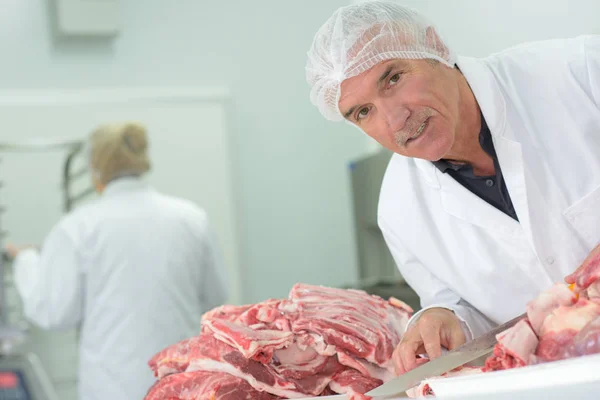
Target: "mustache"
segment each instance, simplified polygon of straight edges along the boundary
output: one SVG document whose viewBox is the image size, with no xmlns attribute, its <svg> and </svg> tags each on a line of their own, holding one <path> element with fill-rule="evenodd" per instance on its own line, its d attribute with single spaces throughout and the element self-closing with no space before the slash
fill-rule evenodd
<svg viewBox="0 0 600 400">
<path fill-rule="evenodd" d="M 407 121 L 403 128 L 399 131 L 394 134 L 396 144 L 400 146 L 404 146 L 409 139 L 414 136 L 421 125 L 431 117 L 434 115 L 434 111 L 429 108 L 424 108 L 413 114 Z"/>
</svg>

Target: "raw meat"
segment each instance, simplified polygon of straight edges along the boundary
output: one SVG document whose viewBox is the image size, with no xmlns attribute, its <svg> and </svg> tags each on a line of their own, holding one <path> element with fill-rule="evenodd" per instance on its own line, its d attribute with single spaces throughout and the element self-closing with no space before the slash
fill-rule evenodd
<svg viewBox="0 0 600 400">
<path fill-rule="evenodd" d="M 371 398 L 363 394 L 381 385 L 383 381 L 365 376 L 353 369 L 347 369 L 335 375 L 332 382 L 330 383 L 330 387 L 335 393 L 346 394 L 353 400 L 367 400 Z"/>
<path fill-rule="evenodd" d="M 202 356 L 202 350 L 199 337 L 193 337 L 195 338 L 186 339 L 168 347 L 155 355 L 148 363 L 154 374 L 159 379 L 160 379 L 171 374 L 182 372 L 187 369 L 191 360 Z"/>
<path fill-rule="evenodd" d="M 292 331 L 297 332 L 307 331 L 321 336 L 327 344 L 334 345 L 338 349 L 382 367 L 392 369 L 391 357 L 396 345 L 400 339 L 412 310 L 408 305 L 396 299 L 391 302 L 384 302 L 379 298 L 357 290 L 348 290 L 342 291 L 335 289 L 296 284 L 290 294 L 291 304 L 286 310 L 299 311 L 299 315 L 292 323 Z"/>
<path fill-rule="evenodd" d="M 319 354 L 313 347 L 300 348 L 296 342 L 284 349 L 277 350 L 274 355 L 274 369 L 283 376 L 299 379 L 312 375 L 315 371 L 319 371 L 324 368 L 330 357 Z"/>
<path fill-rule="evenodd" d="M 343 352 L 338 352 L 337 354 L 339 362 L 343 365 L 347 366 L 359 371 L 364 375 L 370 377 L 384 381 L 387 381 L 394 378 L 395 376 L 390 370 L 382 368 L 376 365 L 362 359 L 347 354 Z"/>
<path fill-rule="evenodd" d="M 590 322 L 579 332 L 575 336 L 572 342 L 561 354 L 561 358 L 565 359 L 575 357 L 600 353 L 600 317 L 597 317 Z"/>
<path fill-rule="evenodd" d="M 259 400 L 274 400 L 280 398 L 265 392 L 259 392 L 254 389 L 243 379 L 237 378 L 225 373 L 219 373 L 200 371 L 181 373 L 171 375 L 155 383 L 146 395 L 145 400 Z"/>
<path fill-rule="evenodd" d="M 202 320 L 218 319 L 222 319 L 231 321 L 235 321 L 241 315 L 247 311 L 247 310 L 253 306 L 249 305 L 237 306 L 228 305 L 224 305 L 215 308 L 207 312 L 202 316 Z"/>
<path fill-rule="evenodd" d="M 526 308 L 529 321 L 536 334 L 540 334 L 540 329 L 545 319 L 551 314 L 553 310 L 561 306 L 569 306 L 576 303 L 578 296 L 564 284 L 556 284 L 546 291 L 545 291 L 535 299 L 528 303 Z"/>
<path fill-rule="evenodd" d="M 329 384 L 335 374 L 344 368 L 333 358 L 328 358 L 324 364 L 312 370 L 310 374 L 305 374 L 301 376 L 284 376 L 277 371 L 274 365 L 261 363 L 247 358 L 235 348 L 221 341 L 207 333 L 204 333 L 198 337 L 186 340 L 171 346 L 158 354 L 150 361 L 150 366 L 159 378 L 165 377 L 165 370 L 171 373 L 197 371 L 225 372 L 231 375 L 245 380 L 255 389 L 283 397 L 292 398 L 299 398 L 319 395 Z"/>
<path fill-rule="evenodd" d="M 267 363 L 271 360 L 274 351 L 289 346 L 293 340 L 293 336 L 292 332 L 267 329 L 263 329 L 259 330 L 230 321 L 214 319 L 205 321 L 203 326 L 210 330 L 217 339 L 234 347 L 244 355 L 244 357 Z"/>
<path fill-rule="evenodd" d="M 565 358 L 565 349 L 573 345 L 574 338 L 580 332 L 589 324 L 600 316 L 600 304 L 584 299 L 580 299 L 573 307 L 560 307 L 554 310 L 546 319 L 540 333 L 540 339 L 536 354 L 538 361 L 553 361 Z"/>
<path fill-rule="evenodd" d="M 362 291 L 335 289 L 297 283 L 292 289 L 287 299 L 271 299 L 259 304 L 240 306 L 221 306 L 203 314 L 200 335 L 177 343 L 156 354 L 148 364 L 159 380 L 154 387 L 167 388 L 152 393 L 172 393 L 194 385 L 193 381 L 201 378 L 189 374 L 201 372 L 212 379 L 230 377 L 231 382 L 245 381 L 240 393 L 258 393 L 270 396 L 264 398 L 300 398 L 343 393 L 356 400 L 368 398 L 362 394 L 393 378 L 392 353 L 399 342 L 412 312 L 410 307 L 396 299 L 385 300 Z M 214 390 L 215 386 L 204 385 L 193 394 L 199 399 L 205 399 L 205 391 Z M 177 400 L 176 394 L 172 397 L 152 397 L 152 400 Z"/>
<path fill-rule="evenodd" d="M 490 371 L 521 367 L 529 364 L 530 358 L 535 351 L 538 345 L 538 339 L 527 320 L 521 320 L 512 328 L 502 333 L 497 336 L 498 343 L 495 347 L 493 356 L 489 357 L 486 361 L 485 370 Z"/>
<path fill-rule="evenodd" d="M 590 299 L 584 290 L 580 290 L 578 295 L 574 295 L 566 284 L 557 284 L 543 293 L 527 305 L 528 318 L 498 336 L 498 342 L 491 357 L 486 360 L 486 371 L 490 371 L 522 367 L 527 365 L 548 362 L 600 352 L 600 301 L 594 298 Z M 586 289 L 598 283 L 585 280 Z"/>
</svg>

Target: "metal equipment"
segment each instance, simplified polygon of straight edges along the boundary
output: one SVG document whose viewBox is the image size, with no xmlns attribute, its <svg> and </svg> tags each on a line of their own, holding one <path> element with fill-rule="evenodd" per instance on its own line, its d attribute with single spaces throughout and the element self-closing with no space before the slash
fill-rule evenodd
<svg viewBox="0 0 600 400">
<path fill-rule="evenodd" d="M 77 139 L 60 139 L 56 140 L 33 140 L 16 143 L 12 143 L 0 142 L 0 152 L 39 152 L 55 150 L 66 150 L 66 157 L 63 165 L 62 186 L 61 188 L 63 196 L 63 210 L 65 213 L 71 210 L 75 204 L 91 195 L 95 190 L 90 186 L 78 193 L 74 193 L 73 183 L 76 180 L 87 175 L 87 170 L 86 166 L 73 172 L 75 158 L 81 155 L 84 148 L 84 141 Z M 0 181 L 0 189 L 3 185 Z"/>
<path fill-rule="evenodd" d="M 53 387 L 48 376 L 44 370 L 38 358 L 33 354 L 24 354 L 4 355 L 0 357 L 0 400 L 60 400 Z"/>
<path fill-rule="evenodd" d="M 5 266 L 9 263 L 9 258 L 3 250 L 0 260 L 0 400 L 59 400 L 58 396 L 47 373 L 44 369 L 39 359 L 35 354 L 19 351 L 17 344 L 24 342 L 28 334 L 28 328 L 9 326 L 7 319 L 6 282 L 5 277 L 7 272 Z M 77 179 L 86 175 L 87 169 L 83 168 L 72 173 L 74 159 L 84 148 L 82 140 L 70 140 L 41 140 L 16 143 L 0 143 L 0 152 L 34 152 L 54 150 L 67 150 L 67 155 L 64 163 L 61 188 L 63 197 L 63 211 L 68 212 L 73 208 L 74 204 L 92 194 L 93 190 L 89 187 L 78 193 L 74 193 L 73 182 Z M 7 236 L 7 232 L 3 230 L 0 217 L 0 248 L 4 249 L 3 240 Z M 5 208 L 0 206 L 0 214 L 6 212 Z M 0 188 L 4 187 L 0 181 Z"/>
</svg>

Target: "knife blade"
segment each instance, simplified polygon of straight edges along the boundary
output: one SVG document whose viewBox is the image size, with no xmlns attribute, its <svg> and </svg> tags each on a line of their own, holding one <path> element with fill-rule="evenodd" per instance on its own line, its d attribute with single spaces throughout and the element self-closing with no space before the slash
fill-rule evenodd
<svg viewBox="0 0 600 400">
<path fill-rule="evenodd" d="M 525 313 L 495 328 L 463 345 L 404 374 L 366 393 L 367 396 L 376 397 L 386 397 L 400 394 L 420 384 L 423 380 L 443 374 L 489 353 L 492 351 L 497 342 L 496 336 L 500 333 L 512 327 L 527 315 Z"/>
</svg>

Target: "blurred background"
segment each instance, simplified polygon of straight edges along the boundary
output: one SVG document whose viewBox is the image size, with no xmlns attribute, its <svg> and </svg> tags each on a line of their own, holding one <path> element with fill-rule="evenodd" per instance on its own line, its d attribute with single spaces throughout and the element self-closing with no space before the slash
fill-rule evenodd
<svg viewBox="0 0 600 400">
<path fill-rule="evenodd" d="M 0 192 L 2 240 L 39 244 L 63 214 L 93 199 L 85 169 L 85 150 L 81 143 L 98 123 L 135 118 L 148 126 L 153 170 L 148 180 L 161 191 L 192 200 L 205 209 L 213 223 L 226 260 L 231 304 L 241 304 L 285 296 L 295 282 L 359 288 L 384 296 L 395 295 L 417 308 L 418 300 L 399 275 L 376 226 L 376 207 L 381 180 L 390 154 L 352 126 L 327 122 L 310 102 L 304 73 L 305 55 L 317 30 L 336 8 L 352 2 L 348 0 L 302 0 L 214 1 L 194 0 L 3 0 L 0 15 Z M 599 33 L 600 2 L 596 0 L 398 0 L 428 16 L 460 55 L 483 56 L 525 41 Z M 77 332 L 45 332 L 27 324 L 22 317 L 18 295 L 12 286 L 10 263 L 5 261 L 4 300 L 1 310 L 4 326 L 27 326 L 27 337 L 19 351 L 35 354 L 61 400 L 77 399 Z"/>
</svg>

